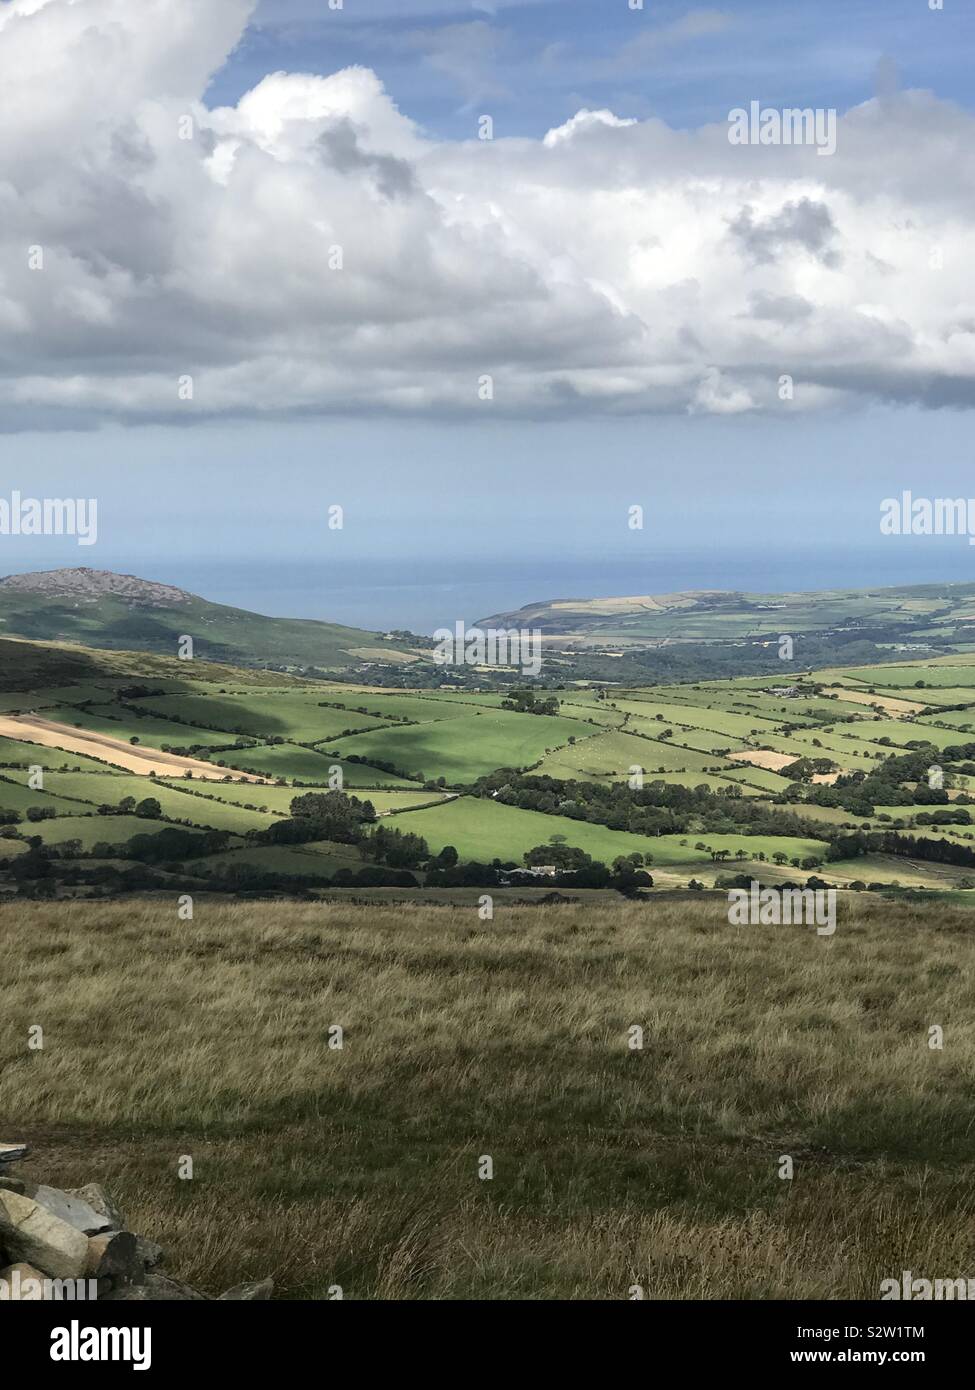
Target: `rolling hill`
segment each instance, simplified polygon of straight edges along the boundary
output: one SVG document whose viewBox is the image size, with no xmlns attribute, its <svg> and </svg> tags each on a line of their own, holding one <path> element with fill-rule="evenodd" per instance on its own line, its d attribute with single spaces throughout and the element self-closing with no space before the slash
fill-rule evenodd
<svg viewBox="0 0 975 1390">
<path fill-rule="evenodd" d="M 479 627 L 540 628 L 546 641 L 569 639 L 561 644 L 568 647 L 627 646 L 674 642 L 721 642 L 752 639 L 783 633 L 843 632 L 927 647 L 948 641 L 964 641 L 975 618 L 975 584 L 931 584 L 857 590 L 851 589 L 770 594 L 729 591 L 687 591 L 668 594 L 601 598 L 570 598 L 539 602 L 479 620 Z"/>
<path fill-rule="evenodd" d="M 172 586 L 112 572 L 75 568 L 0 578 L 0 635 L 46 641 L 79 643 L 91 648 L 136 651 L 175 656 L 178 642 L 184 634 L 192 637 L 197 658 L 239 665 L 271 666 L 279 670 L 369 670 L 379 665 L 410 664 L 420 653 L 407 642 L 393 640 L 381 634 L 315 620 L 274 618 L 215 603 Z"/>
</svg>

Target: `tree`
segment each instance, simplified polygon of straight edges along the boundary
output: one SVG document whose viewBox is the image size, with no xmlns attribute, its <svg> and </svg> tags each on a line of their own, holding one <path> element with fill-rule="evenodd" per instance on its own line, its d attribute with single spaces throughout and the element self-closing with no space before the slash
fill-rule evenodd
<svg viewBox="0 0 975 1390">
<path fill-rule="evenodd" d="M 135 815 L 140 818 L 147 819 L 160 819 L 162 815 L 162 810 L 160 802 L 155 798 L 149 798 L 144 799 L 135 806 Z"/>
</svg>

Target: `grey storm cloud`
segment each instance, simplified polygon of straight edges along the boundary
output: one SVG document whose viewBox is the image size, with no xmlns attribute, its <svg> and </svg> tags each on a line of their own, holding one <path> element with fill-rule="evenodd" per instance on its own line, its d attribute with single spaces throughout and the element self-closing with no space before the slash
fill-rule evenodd
<svg viewBox="0 0 975 1390">
<path fill-rule="evenodd" d="M 778 212 L 765 218 L 759 218 L 752 207 L 743 208 L 731 224 L 731 232 L 740 242 L 746 254 L 757 264 L 771 263 L 796 248 L 802 248 L 828 265 L 838 265 L 839 257 L 831 245 L 836 235 L 836 227 L 829 209 L 824 203 L 803 198 L 796 202 L 787 204 Z"/>
<path fill-rule="evenodd" d="M 357 66 L 327 75 L 272 72 L 230 107 L 207 106 L 207 85 L 246 33 L 254 0 L 7 0 L 0 12 L 0 428 L 23 428 L 32 423 L 173 420 L 283 413 L 431 414 L 473 419 L 480 410 L 528 418 L 601 413 L 797 411 L 893 400 L 966 408 L 975 400 L 975 337 L 969 266 L 975 216 L 975 120 L 924 92 L 888 93 L 843 114 L 832 158 L 805 147 L 731 146 L 725 120 L 688 132 L 606 111 L 581 111 L 540 139 L 475 139 L 434 140 L 396 106 L 373 71 Z M 795 399 L 784 406 L 776 391 L 782 372 L 795 378 Z M 478 394 L 485 375 L 495 383 L 490 406 Z M 190 378 L 193 399 L 181 399 L 180 383 Z"/>
</svg>

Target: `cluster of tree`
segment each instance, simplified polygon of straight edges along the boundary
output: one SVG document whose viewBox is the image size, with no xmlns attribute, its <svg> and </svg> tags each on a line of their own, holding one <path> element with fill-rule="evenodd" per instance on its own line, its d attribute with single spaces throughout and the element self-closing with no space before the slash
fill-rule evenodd
<svg viewBox="0 0 975 1390">
<path fill-rule="evenodd" d="M 813 874 L 808 877 L 804 884 L 790 881 L 777 881 L 773 883 L 766 883 L 759 875 L 752 873 L 720 875 L 715 879 L 714 887 L 721 890 L 734 889 L 750 889 L 753 883 L 761 889 L 772 889 L 776 891 L 793 890 L 804 888 L 816 890 L 827 889 L 835 886 L 819 876 Z"/>
<path fill-rule="evenodd" d="M 97 814 L 104 816 L 127 815 L 134 815 L 139 818 L 156 820 L 161 819 L 163 814 L 161 805 L 157 798 L 148 797 L 138 801 L 133 796 L 125 796 L 116 805 L 102 804 L 97 809 Z"/>
<path fill-rule="evenodd" d="M 836 770 L 836 765 L 830 758 L 810 758 L 804 757 L 780 769 L 779 775 L 799 783 L 811 783 L 814 775 L 828 774 Z"/>
<path fill-rule="evenodd" d="M 337 843 L 357 845 L 365 838 L 367 826 L 377 821 L 374 804 L 338 791 L 304 793 L 292 799 L 290 806 L 291 818 L 276 821 L 264 829 L 248 832 L 248 838 L 262 844 L 278 845 L 287 844 L 301 844 L 319 840 L 329 840 Z"/>
<path fill-rule="evenodd" d="M 895 831 L 870 832 L 856 831 L 835 837 L 830 844 L 827 857 L 831 860 L 839 860 L 865 855 L 881 853 L 964 867 L 975 867 L 975 849 L 943 839 L 933 839 Z"/>
<path fill-rule="evenodd" d="M 558 698 L 554 695 L 550 696 L 539 697 L 533 687 L 514 689 L 501 703 L 501 708 L 526 713 L 540 715 L 557 715 L 560 707 Z"/>
<path fill-rule="evenodd" d="M 121 846 L 107 847 L 110 854 L 147 863 L 180 865 L 183 861 L 200 858 L 223 851 L 229 842 L 230 834 L 226 831 L 209 830 L 191 831 L 175 826 L 168 826 L 154 833 L 136 835 Z M 102 857 L 97 852 L 101 847 L 96 845 L 93 856 Z"/>
<path fill-rule="evenodd" d="M 774 812 L 755 798 L 745 797 L 738 786 L 730 785 L 727 792 L 716 793 L 704 783 L 691 788 L 663 781 L 645 781 L 643 788 L 633 789 L 626 782 L 606 783 L 557 779 L 518 773 L 506 768 L 479 780 L 473 788 L 476 794 L 492 797 L 503 804 L 642 835 L 685 834 L 692 826 L 711 834 L 749 833 L 754 835 L 823 838 L 823 823 L 802 819 L 801 814 Z"/>
<path fill-rule="evenodd" d="M 394 869 L 415 869 L 430 859 L 430 851 L 426 840 L 417 834 L 383 826 L 379 826 L 369 837 L 362 840 L 359 845 L 359 853 L 362 858 L 376 864 L 384 863 Z M 451 849 L 452 854 L 456 863 L 456 850 Z"/>
<path fill-rule="evenodd" d="M 965 807 L 956 806 L 949 810 L 939 810 L 932 812 L 920 812 L 914 818 L 916 825 L 946 825 L 953 824 L 968 825 L 972 824 L 971 815 Z"/>
<path fill-rule="evenodd" d="M 840 775 L 833 785 L 818 784 L 811 787 L 804 794 L 798 786 L 777 800 L 796 801 L 803 799 L 818 805 L 843 809 L 856 818 L 863 819 L 872 817 L 875 806 L 945 805 L 949 799 L 944 789 L 927 785 L 930 767 L 956 761 L 966 747 L 975 755 L 975 745 L 939 750 L 930 744 L 920 743 L 906 752 L 888 757 L 868 771 L 857 771 Z M 906 787 L 904 783 L 917 783 L 916 788 Z"/>
</svg>

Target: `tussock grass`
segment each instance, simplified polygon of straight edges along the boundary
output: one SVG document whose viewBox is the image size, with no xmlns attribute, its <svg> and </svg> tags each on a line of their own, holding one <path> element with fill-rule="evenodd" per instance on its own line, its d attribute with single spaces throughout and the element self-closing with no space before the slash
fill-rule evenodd
<svg viewBox="0 0 975 1390">
<path fill-rule="evenodd" d="M 877 1298 L 880 1280 L 908 1268 L 933 1276 L 973 1276 L 975 1069 L 975 932 L 969 912 L 856 900 L 844 906 L 833 939 L 796 927 L 729 927 L 720 900 L 498 908 L 495 922 L 479 922 L 476 910 L 410 905 L 198 903 L 195 922 L 178 922 L 175 903 L 17 904 L 0 910 L 4 1007 L 0 1021 L 0 1134 L 34 1143 L 36 1177 L 65 1184 L 97 1179 L 118 1190 L 132 1226 L 162 1241 L 178 1274 L 213 1290 L 270 1271 L 284 1297 L 323 1298 L 335 1283 L 354 1298 L 622 1298 L 633 1283 L 662 1298 Z M 43 1025 L 44 1051 L 27 1050 L 29 1025 Z M 491 1154 L 496 1177 L 479 1182 L 476 1162 Z M 944 1051 L 928 1049 L 928 1027 L 944 1027 Z M 627 1029 L 644 1028 L 644 1050 L 628 1049 Z M 176 1176 L 182 1154 L 194 1157 L 193 1180 Z M 343 1050 L 328 1047 L 331 1024 L 346 1030 Z M 783 1154 L 795 1161 L 793 1182 L 777 1177 Z"/>
</svg>

